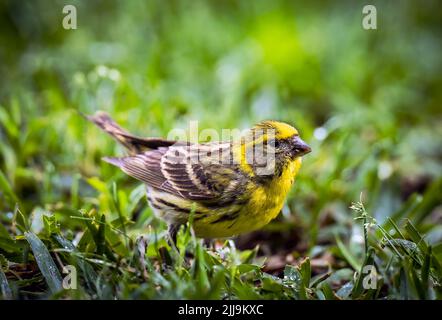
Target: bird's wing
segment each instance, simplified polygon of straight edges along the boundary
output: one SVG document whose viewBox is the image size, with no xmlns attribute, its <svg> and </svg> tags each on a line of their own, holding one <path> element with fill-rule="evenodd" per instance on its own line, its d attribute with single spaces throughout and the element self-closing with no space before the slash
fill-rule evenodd
<svg viewBox="0 0 442 320">
<path fill-rule="evenodd" d="M 133 156 L 118 158 L 105 158 L 106 161 L 119 167 L 126 173 L 131 176 L 148 184 L 153 187 L 179 196 L 194 201 L 204 201 L 220 199 L 226 193 L 235 191 L 237 187 L 238 181 L 237 177 L 239 173 L 235 165 L 228 163 L 222 163 L 218 155 L 213 153 L 214 150 L 224 150 L 224 154 L 230 150 L 225 146 L 215 146 L 199 145 L 185 146 L 179 145 L 166 148 L 160 148 Z"/>
</svg>

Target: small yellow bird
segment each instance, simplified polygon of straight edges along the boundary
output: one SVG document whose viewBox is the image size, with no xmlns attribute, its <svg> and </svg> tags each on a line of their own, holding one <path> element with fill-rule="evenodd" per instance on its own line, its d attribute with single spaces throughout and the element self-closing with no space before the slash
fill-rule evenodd
<svg viewBox="0 0 442 320">
<path fill-rule="evenodd" d="M 179 226 L 187 222 L 193 212 L 193 226 L 196 236 L 203 238 L 218 238 L 229 237 L 261 228 L 277 216 L 282 208 L 287 194 L 301 166 L 301 157 L 311 151 L 310 147 L 300 138 L 297 130 L 288 124 L 275 121 L 262 121 L 242 135 L 239 139 L 223 142 L 194 143 L 174 141 L 157 138 L 139 138 L 119 127 L 106 113 L 98 111 L 94 116 L 86 117 L 128 149 L 130 156 L 118 158 L 105 157 L 104 160 L 118 167 L 127 174 L 145 183 L 147 187 L 147 199 L 155 214 L 167 222 L 172 238 L 176 235 Z"/>
</svg>

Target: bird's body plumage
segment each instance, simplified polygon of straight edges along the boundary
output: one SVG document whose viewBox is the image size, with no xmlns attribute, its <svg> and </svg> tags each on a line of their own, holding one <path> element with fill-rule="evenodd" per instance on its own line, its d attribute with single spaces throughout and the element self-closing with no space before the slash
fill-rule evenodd
<svg viewBox="0 0 442 320">
<path fill-rule="evenodd" d="M 301 156 L 310 151 L 309 147 L 299 139 L 297 130 L 284 123 L 273 121 L 261 122 L 244 136 L 251 135 L 251 139 L 247 140 L 195 144 L 165 140 L 156 138 L 138 138 L 121 129 L 110 117 L 102 112 L 88 118 L 125 146 L 132 155 L 120 158 L 105 158 L 106 161 L 120 168 L 129 175 L 147 184 L 147 199 L 157 216 L 165 220 L 169 225 L 176 226 L 187 222 L 193 213 L 193 227 L 197 236 L 205 238 L 217 238 L 233 236 L 261 228 L 277 216 L 283 206 L 286 196 L 292 185 L 301 165 Z M 270 164 L 271 171 L 262 173 L 263 165 L 252 160 L 247 162 L 248 155 L 257 153 L 256 147 L 259 143 L 267 145 L 272 144 L 273 149 L 264 147 L 262 158 L 269 154 L 269 150 L 274 150 L 274 158 Z M 267 134 L 270 129 L 274 131 L 274 136 Z"/>
</svg>

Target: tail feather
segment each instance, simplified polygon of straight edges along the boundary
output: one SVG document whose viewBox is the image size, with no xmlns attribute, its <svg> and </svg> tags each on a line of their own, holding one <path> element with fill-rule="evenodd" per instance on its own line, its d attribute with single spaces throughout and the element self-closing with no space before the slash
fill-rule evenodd
<svg viewBox="0 0 442 320">
<path fill-rule="evenodd" d="M 172 141 L 159 138 L 141 138 L 133 135 L 129 133 L 118 125 L 107 113 L 101 111 L 97 111 L 95 115 L 90 116 L 86 115 L 86 118 L 90 121 L 94 123 L 100 128 L 111 136 L 118 142 L 124 146 L 133 153 L 138 153 L 147 150 L 152 149 L 156 149 L 160 147 L 167 147 L 173 145 L 177 141 Z"/>
</svg>

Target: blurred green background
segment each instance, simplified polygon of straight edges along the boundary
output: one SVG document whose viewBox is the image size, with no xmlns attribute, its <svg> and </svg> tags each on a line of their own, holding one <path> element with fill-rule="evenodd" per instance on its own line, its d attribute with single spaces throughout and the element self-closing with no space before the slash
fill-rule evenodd
<svg viewBox="0 0 442 320">
<path fill-rule="evenodd" d="M 124 219 L 135 222 L 126 230 L 131 239 L 149 231 L 149 225 L 165 227 L 153 218 L 143 199 L 131 206 L 138 183 L 101 161 L 102 156 L 124 153 L 122 149 L 80 116 L 77 110 L 87 114 L 104 109 L 131 132 L 147 136 L 165 136 L 172 128 L 186 128 L 189 120 L 199 120 L 199 128 L 246 128 L 263 119 L 275 119 L 294 124 L 314 151 L 305 158 L 298 180 L 280 217 L 262 231 L 240 237 L 236 242 L 240 249 L 251 249 L 259 243 L 259 255 L 268 256 L 267 271 L 276 274 L 300 255 L 320 256 L 336 247 L 336 239 L 342 239 L 356 257 L 363 257 L 362 230 L 348 206 L 362 198 L 368 212 L 382 225 L 389 216 L 410 219 L 425 236 L 426 241 L 442 250 L 441 170 L 442 166 L 442 66 L 441 26 L 442 14 L 439 1 L 369 2 L 377 7 L 377 30 L 364 30 L 361 25 L 363 1 L 95 1 L 38 1 L 0 1 L 0 200 L 1 222 L 9 232 L 15 218 L 14 209 L 17 202 L 35 234 L 42 231 L 39 219 L 50 212 L 56 215 L 63 234 L 69 239 L 76 239 L 84 228 L 82 222 L 71 218 L 81 209 L 94 207 L 111 219 L 118 217 L 105 196 L 115 181 L 127 206 Z M 68 4 L 77 7 L 77 30 L 64 30 L 62 7 Z"/>
</svg>

